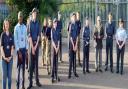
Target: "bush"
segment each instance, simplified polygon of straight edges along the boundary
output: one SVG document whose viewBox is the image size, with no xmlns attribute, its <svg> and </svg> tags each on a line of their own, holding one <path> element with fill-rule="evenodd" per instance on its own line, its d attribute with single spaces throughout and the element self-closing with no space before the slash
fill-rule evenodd
<svg viewBox="0 0 128 89">
<path fill-rule="evenodd" d="M 2 33 L 3 29 L 3 20 L 0 20 L 0 35 Z"/>
<path fill-rule="evenodd" d="M 7 18 L 9 19 L 10 23 L 10 32 L 14 33 L 12 32 L 14 32 L 14 27 L 17 23 L 17 12 L 15 11 L 16 12 L 11 12 L 9 16 Z"/>
<path fill-rule="evenodd" d="M 10 30 L 9 28 L 10 32 L 14 33 L 12 32 L 14 32 L 14 27 L 17 23 L 17 13 L 16 12 L 12 12 L 8 15 L 7 19 L 9 20 L 10 24 Z M 0 20 L 0 35 L 3 31 L 3 23 L 4 19 L 2 20 Z"/>
</svg>

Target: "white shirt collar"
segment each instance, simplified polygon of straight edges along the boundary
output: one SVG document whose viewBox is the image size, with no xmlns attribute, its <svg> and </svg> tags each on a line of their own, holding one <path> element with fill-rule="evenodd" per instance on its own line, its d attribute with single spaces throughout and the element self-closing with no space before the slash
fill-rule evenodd
<svg viewBox="0 0 128 89">
<path fill-rule="evenodd" d="M 18 23 L 17 26 L 22 26 L 24 24 L 22 23 L 23 24 Z"/>
</svg>

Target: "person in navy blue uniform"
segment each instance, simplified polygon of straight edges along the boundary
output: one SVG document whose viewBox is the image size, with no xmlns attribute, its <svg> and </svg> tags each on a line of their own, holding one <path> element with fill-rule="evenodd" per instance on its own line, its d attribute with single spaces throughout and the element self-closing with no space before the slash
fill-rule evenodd
<svg viewBox="0 0 128 89">
<path fill-rule="evenodd" d="M 32 11 L 32 21 L 30 23 L 30 30 L 29 28 L 30 32 L 30 37 L 31 41 L 30 39 L 31 43 L 31 54 L 30 65 L 29 69 L 30 67 L 29 71 L 30 69 L 29 80 L 29 85 L 27 89 L 31 89 L 33 84 L 32 80 L 33 78 L 33 72 L 35 72 L 35 75 L 36 85 L 40 87 L 42 86 L 39 81 L 38 72 L 38 62 L 39 48 L 39 40 L 41 32 L 40 27 L 39 21 L 37 19 L 37 12 L 38 12 L 36 8 L 35 7 Z"/>
<path fill-rule="evenodd" d="M 90 73 L 89 68 L 89 54 L 90 40 L 90 30 L 88 17 L 86 17 L 85 26 L 84 24 L 83 31 L 83 74 L 87 73 L 85 72 Z M 86 72 L 85 69 L 85 65 L 86 67 Z"/>
<path fill-rule="evenodd" d="M 10 28 L 10 24 L 8 20 L 6 19 L 5 18 L 3 25 L 3 31 L 1 35 L 1 50 L 2 62 L 1 60 L 2 64 L 1 62 L 2 66 L 1 65 L 2 69 L 2 89 L 6 89 L 7 81 L 8 83 L 8 89 L 11 89 L 12 79 L 12 75 L 13 61 L 13 56 L 14 44 L 13 35 L 12 35 L 10 31 L 9 33 Z"/>
<path fill-rule="evenodd" d="M 58 53 L 60 46 L 59 48 L 60 44 L 60 40 L 59 33 L 57 30 L 57 19 L 55 18 L 53 22 L 53 28 L 51 32 L 51 36 L 52 46 L 52 77 L 51 75 L 52 79 L 52 83 L 56 82 L 54 81 L 57 80 L 55 81 L 60 81 L 59 77 L 58 76 Z"/>
<path fill-rule="evenodd" d="M 57 25 L 57 30 L 59 31 L 60 43 L 60 48 L 58 56 L 59 56 L 61 62 L 63 62 L 62 57 L 62 25 L 61 14 L 62 13 L 58 12 L 58 16 Z"/>
<path fill-rule="evenodd" d="M 106 72 L 108 69 L 108 60 L 110 60 L 110 70 L 113 74 L 113 37 L 115 33 L 115 25 L 113 21 L 112 20 L 112 13 L 109 13 L 108 16 L 108 21 L 105 26 L 106 42 L 106 57 L 105 70 Z"/>
<path fill-rule="evenodd" d="M 76 12 L 76 21 L 78 33 L 78 50 L 77 51 L 78 63 L 79 66 L 83 66 L 82 65 L 80 61 L 80 37 L 81 27 L 80 14 L 79 12 Z"/>
<path fill-rule="evenodd" d="M 69 61 L 69 73 L 68 77 L 70 80 L 71 76 L 72 69 L 73 67 L 73 70 L 75 77 L 79 77 L 77 73 L 76 72 L 76 55 L 78 40 L 78 33 L 76 21 L 76 14 L 74 13 L 72 13 L 72 19 L 71 24 L 69 30 L 70 35 L 69 33 L 70 36 L 69 37 L 70 42 L 69 43 L 69 58 L 70 56 Z"/>
</svg>

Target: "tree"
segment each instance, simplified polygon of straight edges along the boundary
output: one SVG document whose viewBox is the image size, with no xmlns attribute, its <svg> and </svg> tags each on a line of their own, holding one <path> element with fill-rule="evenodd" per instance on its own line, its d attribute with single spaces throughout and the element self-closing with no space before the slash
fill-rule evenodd
<svg viewBox="0 0 128 89">
<path fill-rule="evenodd" d="M 18 12 L 19 10 L 22 11 L 23 11 L 25 19 L 27 18 L 29 14 L 32 10 L 35 6 L 38 10 L 39 8 L 39 11 L 41 19 L 44 17 L 42 16 L 54 16 L 56 11 L 57 11 L 57 3 L 56 5 L 57 1 L 58 0 L 6 0 L 6 3 L 11 6 L 17 8 Z M 14 8 L 13 10 L 15 10 Z"/>
<path fill-rule="evenodd" d="M 51 16 L 51 17 L 55 16 L 55 14 L 58 8 L 57 5 L 57 0 L 6 0 L 6 2 L 8 5 L 10 9 L 10 13 L 8 17 L 9 18 L 11 22 L 11 27 L 12 25 L 11 29 L 13 33 L 13 29 L 17 22 L 17 15 L 18 11 L 22 11 L 24 15 L 24 22 L 26 22 L 27 16 L 28 18 L 30 12 L 31 12 L 34 7 L 36 7 L 39 11 L 39 19 L 42 23 L 43 22 L 43 18 L 46 16 Z"/>
<path fill-rule="evenodd" d="M 26 19 L 31 11 L 32 11 L 32 8 L 37 7 L 35 8 L 39 8 L 40 2 L 40 0 L 6 0 L 6 3 L 12 8 L 11 11 L 12 13 L 17 12 L 18 14 L 18 11 L 22 11 L 24 14 L 24 18 Z"/>
<path fill-rule="evenodd" d="M 43 18 L 48 16 L 53 17 L 55 16 L 58 8 L 57 1 L 58 0 L 46 0 L 48 1 L 44 0 L 41 0 L 41 2 L 39 8 L 41 21 L 43 21 Z"/>
</svg>

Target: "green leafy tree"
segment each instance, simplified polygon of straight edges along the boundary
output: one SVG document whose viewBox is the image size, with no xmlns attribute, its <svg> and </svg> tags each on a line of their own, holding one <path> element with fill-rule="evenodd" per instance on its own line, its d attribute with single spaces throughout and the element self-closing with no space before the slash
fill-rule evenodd
<svg viewBox="0 0 128 89">
<path fill-rule="evenodd" d="M 31 12 L 34 7 L 37 7 L 35 8 L 39 9 L 39 19 L 42 23 L 44 17 L 47 16 L 51 16 L 51 17 L 55 16 L 55 14 L 58 8 L 57 5 L 57 0 L 6 0 L 7 5 L 8 4 L 10 11 L 10 13 L 8 17 L 10 19 L 11 23 L 12 28 L 11 26 L 11 28 L 13 33 L 13 29 L 17 22 L 17 15 L 18 11 L 22 11 L 24 15 L 24 21 L 26 22 L 27 17 L 28 17 L 30 12 Z"/>
<path fill-rule="evenodd" d="M 41 21 L 43 21 L 43 18 L 48 16 L 53 17 L 57 16 L 56 15 L 56 13 L 58 9 L 57 0 L 41 0 L 41 2 L 39 8 Z"/>
<path fill-rule="evenodd" d="M 24 13 L 24 18 L 26 19 L 31 11 L 32 11 L 32 8 L 37 7 L 35 8 L 39 8 L 40 2 L 40 0 L 6 0 L 6 3 L 11 7 L 11 11 L 12 13 L 16 12 L 21 11 Z"/>
</svg>

